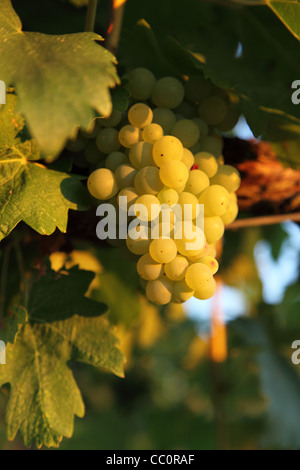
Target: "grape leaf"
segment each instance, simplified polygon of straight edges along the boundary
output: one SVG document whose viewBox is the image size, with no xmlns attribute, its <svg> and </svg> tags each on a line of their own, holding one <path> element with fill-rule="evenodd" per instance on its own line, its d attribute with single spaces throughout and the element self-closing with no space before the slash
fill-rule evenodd
<svg viewBox="0 0 300 470">
<path fill-rule="evenodd" d="M 78 176 L 70 176 L 66 173 L 50 170 L 39 164 L 29 161 L 39 159 L 39 150 L 34 140 L 28 140 L 22 141 L 22 136 L 24 121 L 19 115 L 15 114 L 16 96 L 8 93 L 7 103 L 0 112 L 0 241 L 9 234 L 14 227 L 22 220 L 39 233 L 48 235 L 54 232 L 56 227 L 65 233 L 67 225 L 68 209 L 81 210 L 88 208 L 87 194 Z"/>
<path fill-rule="evenodd" d="M 280 19 L 295 37 L 300 40 L 300 0 L 268 0 L 267 3 L 272 10 Z"/>
<path fill-rule="evenodd" d="M 113 109 L 108 87 L 114 87 L 119 81 L 114 65 L 116 61 L 112 54 L 96 42 L 103 38 L 93 33 L 84 33 L 64 35 L 50 35 L 28 32 L 23 32 L 20 19 L 12 7 L 11 0 L 2 0 L 0 15 L 0 62 L 1 78 L 6 84 L 15 86 L 19 99 L 19 109 L 26 119 L 30 132 L 37 141 L 43 152 L 48 155 L 53 155 L 60 152 L 68 139 L 74 137 L 79 125 L 84 129 L 88 128 L 96 112 L 107 116 Z"/>
<path fill-rule="evenodd" d="M 27 314 L 26 310 L 22 307 L 17 307 L 13 309 L 13 310 L 10 316 L 6 317 L 3 322 L 3 329 L 0 325 L 0 340 L 6 343 L 11 342 L 9 343 L 13 344 L 16 336 L 27 319 Z"/>
<path fill-rule="evenodd" d="M 70 437 L 73 433 L 74 415 L 81 417 L 84 415 L 84 406 L 81 395 L 71 371 L 67 364 L 72 359 L 106 369 L 119 376 L 123 377 L 123 356 L 117 347 L 117 340 L 109 323 L 103 314 L 106 310 L 105 305 L 83 297 L 93 277 L 93 273 L 74 268 L 65 272 L 48 271 L 36 281 L 30 293 L 27 312 L 29 320 L 22 328 L 16 338 L 14 345 L 8 344 L 6 350 L 6 365 L 0 366 L 0 386 L 10 382 L 11 389 L 6 418 L 8 438 L 13 440 L 19 429 L 26 445 L 30 445 L 34 440 L 39 448 L 43 445 L 50 447 L 58 445 L 64 436 Z"/>
</svg>

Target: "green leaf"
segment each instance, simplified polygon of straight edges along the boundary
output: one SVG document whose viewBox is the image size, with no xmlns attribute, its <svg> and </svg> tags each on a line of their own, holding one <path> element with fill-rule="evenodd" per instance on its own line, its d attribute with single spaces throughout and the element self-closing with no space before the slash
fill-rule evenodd
<svg viewBox="0 0 300 470">
<path fill-rule="evenodd" d="M 0 62 L 1 78 L 6 84 L 15 86 L 19 99 L 19 109 L 26 119 L 30 131 L 45 154 L 52 155 L 60 152 L 68 139 L 74 137 L 79 126 L 87 129 L 96 112 L 108 116 L 112 109 L 109 87 L 114 87 L 119 80 L 114 65 L 116 61 L 112 54 L 97 43 L 102 37 L 92 33 L 85 33 L 65 35 L 48 35 L 22 31 L 21 21 L 13 9 L 10 0 L 3 0 L 0 13 Z"/>
<path fill-rule="evenodd" d="M 92 273 L 74 268 L 69 271 L 56 273 L 51 271 L 40 277 L 32 288 L 28 304 L 28 314 L 29 322 L 24 325 L 16 338 L 14 345 L 8 344 L 6 350 L 6 365 L 0 366 L 0 386 L 10 382 L 11 390 L 6 416 L 8 438 L 13 440 L 19 429 L 26 445 L 30 445 L 34 440 L 38 447 L 45 445 L 49 447 L 58 445 L 64 436 L 69 437 L 73 434 L 74 414 L 80 417 L 84 416 L 84 406 L 81 395 L 71 371 L 67 364 L 72 359 L 106 369 L 119 376 L 123 377 L 123 356 L 117 347 L 117 340 L 109 323 L 102 315 L 106 309 L 104 305 L 84 297 L 86 291 L 93 277 Z"/>
<path fill-rule="evenodd" d="M 9 343 L 13 344 L 16 336 L 20 330 L 27 320 L 27 313 L 24 308 L 19 306 L 19 307 L 14 308 L 12 314 L 4 319 L 4 325 L 2 329 L 0 327 L 0 340 L 4 341 L 4 343 Z"/>
<path fill-rule="evenodd" d="M 278 0 L 280 1 L 272 0 L 268 0 L 267 3 L 272 10 L 279 18 L 296 38 L 300 41 L 300 0 Z"/>
<path fill-rule="evenodd" d="M 9 234 L 18 223 L 22 220 L 39 233 L 49 235 L 59 228 L 62 232 L 66 231 L 69 209 L 82 210 L 88 208 L 89 204 L 86 190 L 80 182 L 80 176 L 70 176 L 66 173 L 50 170 L 39 164 L 29 161 L 39 159 L 39 151 L 34 140 L 28 140 L 23 142 L 20 136 L 23 131 L 24 122 L 20 116 L 15 114 L 16 95 L 7 94 L 7 103 L 0 112 L 0 237 L 0 241 Z"/>
</svg>

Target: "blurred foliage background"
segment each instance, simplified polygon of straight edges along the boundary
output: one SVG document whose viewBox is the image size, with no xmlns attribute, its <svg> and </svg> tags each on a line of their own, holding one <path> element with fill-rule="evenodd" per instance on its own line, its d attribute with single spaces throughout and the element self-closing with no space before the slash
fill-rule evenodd
<svg viewBox="0 0 300 470">
<path fill-rule="evenodd" d="M 218 295 L 211 301 L 192 301 L 183 306 L 172 305 L 159 309 L 146 302 L 136 272 L 136 265 L 123 255 L 121 263 L 119 249 L 106 246 L 97 247 L 81 242 L 71 254 L 54 253 L 51 258 L 52 268 L 57 269 L 64 263 L 70 266 L 75 264 L 98 273 L 88 295 L 107 303 L 127 360 L 125 380 L 76 363 L 74 369 L 86 406 L 86 416 L 83 420 L 76 419 L 74 437 L 63 441 L 60 449 L 266 449 L 296 449 L 300 447 L 300 367 L 291 362 L 292 342 L 300 338 L 300 280 L 299 273 L 300 229 L 296 224 L 288 223 L 264 228 L 250 228 L 226 232 L 223 245 L 218 248 L 221 261 Z M 206 55 L 210 76 L 218 74 L 218 81 L 230 85 L 234 81 L 240 93 L 245 90 L 252 100 L 252 108 L 245 102 L 249 117 L 253 111 L 254 129 L 258 116 L 266 137 L 273 126 L 263 112 L 257 114 L 259 106 L 277 106 L 288 114 L 292 108 L 277 91 L 280 83 L 297 78 L 299 52 L 292 37 L 272 12 L 263 7 L 259 9 L 237 8 L 228 10 L 225 6 L 197 0 L 169 2 L 142 2 L 128 0 L 124 22 L 124 38 L 120 45 L 121 67 L 130 66 L 139 54 L 138 47 L 129 54 L 123 51 L 130 40 L 128 32 L 140 18 L 145 18 L 159 36 L 169 33 L 188 47 Z M 49 33 L 77 32 L 83 30 L 87 1 L 63 0 L 28 1 L 15 0 L 13 4 L 23 21 L 24 29 Z M 3 411 L 8 397 L 0 393 L 0 449 L 23 449 L 21 438 L 9 444 L 5 436 Z M 110 23 L 111 3 L 107 0 L 100 0 L 97 19 L 97 31 L 104 36 Z M 234 60 L 237 45 L 242 37 L 245 54 L 241 60 Z M 266 69 L 271 71 L 272 84 L 267 82 Z"/>
</svg>

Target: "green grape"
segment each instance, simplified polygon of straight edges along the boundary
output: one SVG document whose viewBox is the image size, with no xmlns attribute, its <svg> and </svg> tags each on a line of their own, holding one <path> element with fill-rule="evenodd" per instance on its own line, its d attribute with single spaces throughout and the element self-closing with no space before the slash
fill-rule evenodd
<svg viewBox="0 0 300 470">
<path fill-rule="evenodd" d="M 69 140 L 66 146 L 66 147 L 69 151 L 77 153 L 77 152 L 81 152 L 85 148 L 87 144 L 87 140 L 84 136 L 79 133 L 78 132 L 77 138 L 72 140 Z"/>
<path fill-rule="evenodd" d="M 190 170 L 187 182 L 185 188 L 185 190 L 197 197 L 199 197 L 202 192 L 207 188 L 209 187 L 210 182 L 208 177 L 203 171 L 196 169 L 191 171 Z"/>
<path fill-rule="evenodd" d="M 176 121 L 174 113 L 169 109 L 167 108 L 155 108 L 153 111 L 153 118 L 152 122 L 157 124 L 161 126 L 165 135 L 169 134 Z"/>
<path fill-rule="evenodd" d="M 194 292 L 194 290 L 190 288 L 187 284 L 184 279 L 183 279 L 174 283 L 173 290 L 173 300 L 176 302 L 180 302 L 180 303 L 184 302 L 188 300 L 193 296 Z"/>
<path fill-rule="evenodd" d="M 133 187 L 134 185 L 134 180 L 137 173 L 137 170 L 132 166 L 128 164 L 124 164 L 122 165 L 121 165 L 116 169 L 115 174 L 116 180 L 120 189 L 122 189 L 128 187 Z"/>
<path fill-rule="evenodd" d="M 159 278 L 155 280 L 148 281 L 146 288 L 146 294 L 148 299 L 152 302 L 159 305 L 164 305 L 170 302 L 172 297 L 173 289 L 173 282 L 168 279 L 164 276 Z"/>
<path fill-rule="evenodd" d="M 144 128 L 142 133 L 142 137 L 145 142 L 149 142 L 153 144 L 158 140 L 159 140 L 165 135 L 161 126 L 155 123 L 151 123 Z"/>
<path fill-rule="evenodd" d="M 212 178 L 216 173 L 218 169 L 218 163 L 216 159 L 213 154 L 206 152 L 200 152 L 195 155 L 195 162 L 198 166 L 199 170 L 203 171 L 209 178 Z"/>
<path fill-rule="evenodd" d="M 180 105 L 184 97 L 184 88 L 180 81 L 173 77 L 165 77 L 158 80 L 155 84 L 153 88 L 151 98 L 153 103 L 158 107 L 173 109 Z"/>
<path fill-rule="evenodd" d="M 192 75 L 189 79 L 185 84 L 185 95 L 188 100 L 195 103 L 198 103 L 209 97 L 212 87 L 211 82 L 198 75 Z"/>
<path fill-rule="evenodd" d="M 145 68 L 140 67 L 130 71 L 128 76 L 129 80 L 129 89 L 133 98 L 137 100 L 145 101 L 150 98 L 152 91 L 156 81 L 155 77 L 152 72 Z"/>
<path fill-rule="evenodd" d="M 173 189 L 166 187 L 162 188 L 157 195 L 158 198 L 161 204 L 166 204 L 170 207 L 177 203 L 179 197 L 177 191 Z"/>
<path fill-rule="evenodd" d="M 153 146 L 151 143 L 147 142 L 142 142 L 142 141 L 135 144 L 130 148 L 129 153 L 129 159 L 131 163 L 135 168 L 140 169 L 146 166 L 155 166 L 155 163 L 153 159 Z"/>
<path fill-rule="evenodd" d="M 199 201 L 200 204 L 204 204 L 204 214 L 207 216 L 220 216 L 226 212 L 229 205 L 229 194 L 227 190 L 223 186 L 217 185 L 212 185 L 207 188 L 200 194 Z"/>
<path fill-rule="evenodd" d="M 194 165 L 195 161 L 193 153 L 189 150 L 190 149 L 185 148 L 183 150 L 183 157 L 181 161 L 185 164 L 188 169 L 189 171 L 193 165 Z"/>
<path fill-rule="evenodd" d="M 206 287 L 203 287 L 194 291 L 194 297 L 200 300 L 206 300 L 210 298 L 215 294 L 217 285 L 216 286 L 216 282 L 214 278 L 213 277 Z"/>
<path fill-rule="evenodd" d="M 122 117 L 122 113 L 118 111 L 112 111 L 111 115 L 107 118 L 105 118 L 100 120 L 101 125 L 105 127 L 109 127 L 113 128 L 117 126 L 121 121 Z"/>
<path fill-rule="evenodd" d="M 129 228 L 128 235 L 126 241 L 127 248 L 128 248 L 130 252 L 136 255 L 143 255 L 147 253 L 148 253 L 151 240 L 152 239 L 148 238 L 145 232 L 145 227 L 141 226 L 137 226 L 136 228 L 136 232 L 140 234 L 139 238 L 135 239 L 129 234 L 133 234 Z"/>
<path fill-rule="evenodd" d="M 179 194 L 178 201 L 174 209 L 174 213 L 178 220 L 182 220 L 186 221 L 195 219 L 199 213 L 200 208 L 198 200 L 196 196 L 189 192 L 184 191 Z"/>
<path fill-rule="evenodd" d="M 112 128 L 106 128 L 101 130 L 98 134 L 96 139 L 96 143 L 100 151 L 106 154 L 108 154 L 114 151 L 117 151 L 120 147 L 120 143 L 118 137 L 118 132 L 116 129 Z"/>
<path fill-rule="evenodd" d="M 127 199 L 127 211 L 129 207 L 134 204 L 139 196 L 135 190 L 135 188 L 133 187 L 127 187 L 123 189 L 118 193 L 117 202 L 118 200 L 118 204 L 120 200 L 119 198 L 123 196 L 124 198 L 126 195 Z"/>
<path fill-rule="evenodd" d="M 185 280 L 188 286 L 192 289 L 199 292 L 200 291 L 207 288 L 211 284 L 213 277 L 212 271 L 209 267 L 204 264 L 196 262 L 198 263 L 191 264 L 188 268 L 185 274 Z"/>
<path fill-rule="evenodd" d="M 195 145 L 190 148 L 190 150 L 193 154 L 194 155 L 201 151 L 201 146 L 199 140 Z"/>
<path fill-rule="evenodd" d="M 108 169 L 102 168 L 94 171 L 90 175 L 87 182 L 87 188 L 90 193 L 94 198 L 102 200 L 106 200 L 111 198 L 116 195 L 119 189 L 113 172 Z"/>
<path fill-rule="evenodd" d="M 136 143 L 140 141 L 141 133 L 140 129 L 131 125 L 124 125 L 120 130 L 118 136 L 120 142 L 123 147 L 128 148 L 129 148 Z"/>
<path fill-rule="evenodd" d="M 189 257 L 201 254 L 206 242 L 204 232 L 200 228 L 195 225 L 189 226 L 185 223 L 180 221 L 176 222 L 174 236 L 174 240 L 176 244 L 178 252 L 182 255 Z"/>
<path fill-rule="evenodd" d="M 181 104 L 174 110 L 175 112 L 180 114 L 185 118 L 191 119 L 195 116 L 197 112 L 197 108 L 196 105 L 186 100 L 183 100 Z"/>
<path fill-rule="evenodd" d="M 159 168 L 152 166 L 148 166 L 139 170 L 135 176 L 134 185 L 137 191 L 140 195 L 147 194 L 156 195 L 164 186 L 160 179 L 159 174 Z"/>
<path fill-rule="evenodd" d="M 133 207 L 135 214 L 141 221 L 150 221 L 157 218 L 159 214 L 160 210 L 160 203 L 157 197 L 153 195 L 149 194 L 146 194 L 139 196 L 135 203 Z M 139 204 L 143 205 L 144 209 L 143 211 L 139 211 L 136 205 Z"/>
<path fill-rule="evenodd" d="M 95 139 L 97 136 L 100 130 L 100 126 L 98 125 L 97 124 L 97 120 L 95 119 L 89 127 L 88 129 L 84 130 L 81 129 L 80 131 L 82 136 L 87 139 Z M 113 127 L 115 126 L 111 126 L 109 127 Z"/>
<path fill-rule="evenodd" d="M 102 160 L 105 155 L 101 152 L 100 151 L 97 146 L 95 141 L 93 140 L 94 141 L 90 141 L 88 145 L 85 147 L 84 152 L 84 156 L 87 161 L 93 164 L 97 164 L 98 163 Z"/>
<path fill-rule="evenodd" d="M 182 143 L 183 147 L 189 148 L 196 144 L 200 136 L 199 127 L 191 120 L 187 119 L 183 119 L 175 123 L 171 131 L 171 134 L 178 138 Z"/>
<path fill-rule="evenodd" d="M 210 153 L 216 157 L 217 158 L 219 158 L 222 152 L 223 145 L 222 141 L 212 136 L 207 136 L 199 141 L 199 146 L 197 150 L 197 152 L 192 152 L 195 153 L 202 152 L 206 152 Z"/>
<path fill-rule="evenodd" d="M 192 121 L 198 126 L 200 134 L 200 137 L 201 139 L 207 136 L 208 134 L 209 129 L 207 124 L 204 120 L 199 117 L 195 117 L 197 118 L 192 118 Z"/>
<path fill-rule="evenodd" d="M 211 96 L 207 98 L 199 105 L 198 110 L 199 116 L 204 119 L 207 124 L 211 126 L 215 126 L 223 121 L 227 114 L 227 104 L 223 99 L 218 96 Z"/>
<path fill-rule="evenodd" d="M 145 280 L 151 281 L 156 279 L 163 275 L 163 267 L 161 263 L 159 263 L 155 262 L 148 252 L 142 256 L 140 258 L 137 264 L 137 270 L 139 275 Z"/>
<path fill-rule="evenodd" d="M 208 243 L 214 243 L 221 239 L 224 233 L 224 224 L 220 216 L 214 216 L 212 217 L 205 217 L 204 220 L 204 231 L 207 242 Z"/>
<path fill-rule="evenodd" d="M 147 105 L 143 103 L 137 103 L 130 107 L 130 108 L 128 112 L 128 119 L 130 123 L 131 124 L 135 127 L 141 128 L 141 129 L 148 125 L 152 122 L 153 114 L 151 108 Z"/>
<path fill-rule="evenodd" d="M 220 165 L 217 172 L 213 177 L 211 180 L 211 184 L 215 184 L 223 186 L 229 191 L 227 192 L 235 192 L 239 188 L 241 181 L 241 179 L 238 170 L 230 165 Z"/>
<path fill-rule="evenodd" d="M 189 172 L 187 168 L 184 163 L 178 160 L 172 160 L 162 165 L 159 171 L 159 175 L 161 180 L 164 185 L 175 189 L 180 188 L 185 185 L 187 181 L 189 176 Z"/>
<path fill-rule="evenodd" d="M 157 166 L 160 167 L 164 164 L 171 161 L 176 160 L 181 160 L 183 156 L 183 146 L 179 139 L 173 136 L 165 136 L 155 142 L 153 146 L 153 158 Z"/>
<path fill-rule="evenodd" d="M 199 258 L 198 262 L 204 264 L 210 268 L 212 272 L 213 275 L 218 271 L 219 267 L 218 261 L 213 257 L 211 256 L 204 256 Z"/>
<path fill-rule="evenodd" d="M 125 164 L 125 165 L 129 163 L 128 160 L 127 156 L 122 152 L 118 151 L 115 151 L 111 153 L 106 157 L 105 162 L 106 167 L 112 171 L 116 171 L 119 166 Z"/>
<path fill-rule="evenodd" d="M 165 264 L 164 267 L 164 271 L 167 277 L 172 280 L 174 281 L 178 281 L 184 279 L 185 275 L 185 273 L 189 265 L 187 258 L 181 255 L 176 255 L 176 257 L 170 262 Z"/>
<path fill-rule="evenodd" d="M 170 237 L 170 239 L 162 238 L 152 240 L 150 245 L 149 250 L 151 256 L 156 262 L 161 263 L 168 263 L 172 261 L 175 257 L 177 253 L 177 249 L 176 244 Z"/>
<path fill-rule="evenodd" d="M 217 128 L 223 132 L 227 132 L 231 130 L 235 127 L 238 122 L 240 116 L 240 112 L 235 108 L 231 106 L 230 105 L 227 109 L 227 113 L 225 117 L 218 125 Z"/>
</svg>

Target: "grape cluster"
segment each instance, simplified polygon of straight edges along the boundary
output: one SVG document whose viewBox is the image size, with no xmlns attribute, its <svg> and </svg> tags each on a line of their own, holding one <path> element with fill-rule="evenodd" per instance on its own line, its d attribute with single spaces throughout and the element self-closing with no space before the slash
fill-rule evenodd
<svg viewBox="0 0 300 470">
<path fill-rule="evenodd" d="M 238 212 L 236 192 L 240 184 L 240 176 L 236 169 L 224 163 L 222 155 L 222 137 L 216 130 L 223 132 L 232 129 L 238 120 L 239 114 L 231 102 L 228 94 L 200 76 L 192 76 L 183 83 L 175 77 L 166 77 L 156 80 L 151 71 L 139 67 L 128 74 L 128 87 L 133 101 L 125 119 L 120 113 L 113 112 L 109 119 L 104 120 L 96 138 L 96 146 L 105 156 L 105 167 L 95 169 L 88 178 L 88 190 L 96 200 L 109 201 L 117 207 L 121 196 L 127 196 L 127 211 L 137 204 L 143 204 L 148 210 L 145 222 L 150 225 L 153 220 L 157 221 L 157 238 L 152 238 L 140 227 L 141 237 L 135 240 L 128 232 L 126 244 L 129 251 L 138 257 L 137 270 L 145 286 L 147 296 L 150 301 L 162 305 L 171 302 L 184 302 L 193 296 L 199 299 L 208 299 L 214 294 L 216 287 L 214 276 L 218 269 L 215 244 L 223 237 L 224 225 L 230 224 L 236 217 Z M 195 237 L 198 229 L 194 223 L 200 203 L 204 205 L 204 232 L 201 245 L 194 249 L 187 249 L 187 243 L 194 241 L 184 235 L 180 238 L 175 236 L 181 217 L 178 207 L 183 209 L 186 203 L 192 209 L 189 213 Z M 151 205 L 170 208 L 170 229 L 166 238 L 163 228 L 162 212 L 150 211 Z"/>
</svg>

